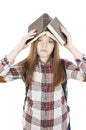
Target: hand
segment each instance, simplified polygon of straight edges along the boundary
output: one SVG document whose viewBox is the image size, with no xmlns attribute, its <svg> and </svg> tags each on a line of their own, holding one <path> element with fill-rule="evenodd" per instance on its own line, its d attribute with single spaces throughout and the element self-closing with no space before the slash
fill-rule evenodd
<svg viewBox="0 0 86 130">
<path fill-rule="evenodd" d="M 34 29 L 30 31 L 27 35 L 22 37 L 22 39 L 21 39 L 19 44 L 18 45 L 20 49 L 21 50 L 25 49 L 29 44 L 29 42 L 26 42 L 35 37 L 36 33 L 36 29 Z"/>
<path fill-rule="evenodd" d="M 65 46 L 67 49 L 72 43 L 72 39 L 70 34 L 66 29 L 66 27 L 65 29 L 62 25 L 60 28 L 62 33 L 66 36 L 67 40 L 67 44 L 66 42 Z"/>
<path fill-rule="evenodd" d="M 61 29 L 62 33 L 66 36 L 67 40 L 67 44 L 64 45 L 64 47 L 68 49 L 72 54 L 74 57 L 74 59 L 82 59 L 83 58 L 83 54 L 78 50 L 72 42 L 70 33 L 63 27 L 61 27 Z M 84 57 L 85 57 L 85 56 L 84 55 Z"/>
</svg>

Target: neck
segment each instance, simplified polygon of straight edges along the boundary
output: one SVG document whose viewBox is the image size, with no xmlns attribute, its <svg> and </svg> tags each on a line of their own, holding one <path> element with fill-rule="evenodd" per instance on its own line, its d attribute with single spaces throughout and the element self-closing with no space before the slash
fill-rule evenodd
<svg viewBox="0 0 86 130">
<path fill-rule="evenodd" d="M 45 64 L 49 61 L 50 57 L 44 58 L 46 57 L 40 57 L 40 60 Z"/>
<path fill-rule="evenodd" d="M 40 58 L 41 61 L 45 64 L 46 64 L 48 59 L 44 58 Z"/>
</svg>

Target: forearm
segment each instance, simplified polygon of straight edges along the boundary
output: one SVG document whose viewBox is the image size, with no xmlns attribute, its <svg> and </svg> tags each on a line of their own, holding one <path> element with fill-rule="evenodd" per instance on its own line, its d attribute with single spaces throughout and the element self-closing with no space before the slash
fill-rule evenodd
<svg viewBox="0 0 86 130">
<path fill-rule="evenodd" d="M 71 52 L 75 59 L 79 59 L 77 58 L 81 59 L 83 56 L 83 55 L 72 43 L 72 38 L 69 32 L 63 27 L 61 27 L 61 30 L 67 38 L 67 44 L 65 45 L 65 49 L 66 48 Z"/>
<path fill-rule="evenodd" d="M 18 46 L 16 46 L 16 47 L 11 50 L 11 51 L 7 56 L 8 61 L 11 63 L 15 60 L 16 56 L 18 55 L 20 51 L 20 47 Z"/>
<path fill-rule="evenodd" d="M 30 43 L 26 44 L 25 44 L 27 40 L 34 38 L 34 37 L 36 34 L 36 29 L 34 29 L 30 31 L 27 35 L 23 36 L 19 43 L 7 56 L 7 58 L 9 62 L 13 62 L 13 59 L 14 61 L 17 55 L 18 55 L 20 51 L 26 48 L 29 44 Z"/>
<path fill-rule="evenodd" d="M 69 45 L 64 46 L 71 52 L 74 57 L 74 59 L 80 59 L 84 56 L 83 55 L 73 44 L 69 44 Z"/>
</svg>

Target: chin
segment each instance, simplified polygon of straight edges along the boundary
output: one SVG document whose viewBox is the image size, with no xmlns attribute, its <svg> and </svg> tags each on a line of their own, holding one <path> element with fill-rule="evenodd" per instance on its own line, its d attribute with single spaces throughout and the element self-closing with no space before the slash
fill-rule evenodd
<svg viewBox="0 0 86 130">
<path fill-rule="evenodd" d="M 38 55 L 41 57 L 46 58 L 50 56 L 47 55 Z"/>
</svg>

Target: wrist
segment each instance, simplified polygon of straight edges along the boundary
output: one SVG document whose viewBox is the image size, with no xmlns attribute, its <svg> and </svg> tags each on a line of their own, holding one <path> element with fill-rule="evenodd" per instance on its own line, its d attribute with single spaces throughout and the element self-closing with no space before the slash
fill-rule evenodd
<svg viewBox="0 0 86 130">
<path fill-rule="evenodd" d="M 16 52 L 19 53 L 22 49 L 22 47 L 20 43 L 16 45 L 18 46 L 15 47 Z"/>
<path fill-rule="evenodd" d="M 65 48 L 68 48 L 66 49 L 71 50 L 73 47 L 74 49 L 74 45 L 71 43 L 69 44 L 68 42 L 65 46 Z"/>
</svg>

